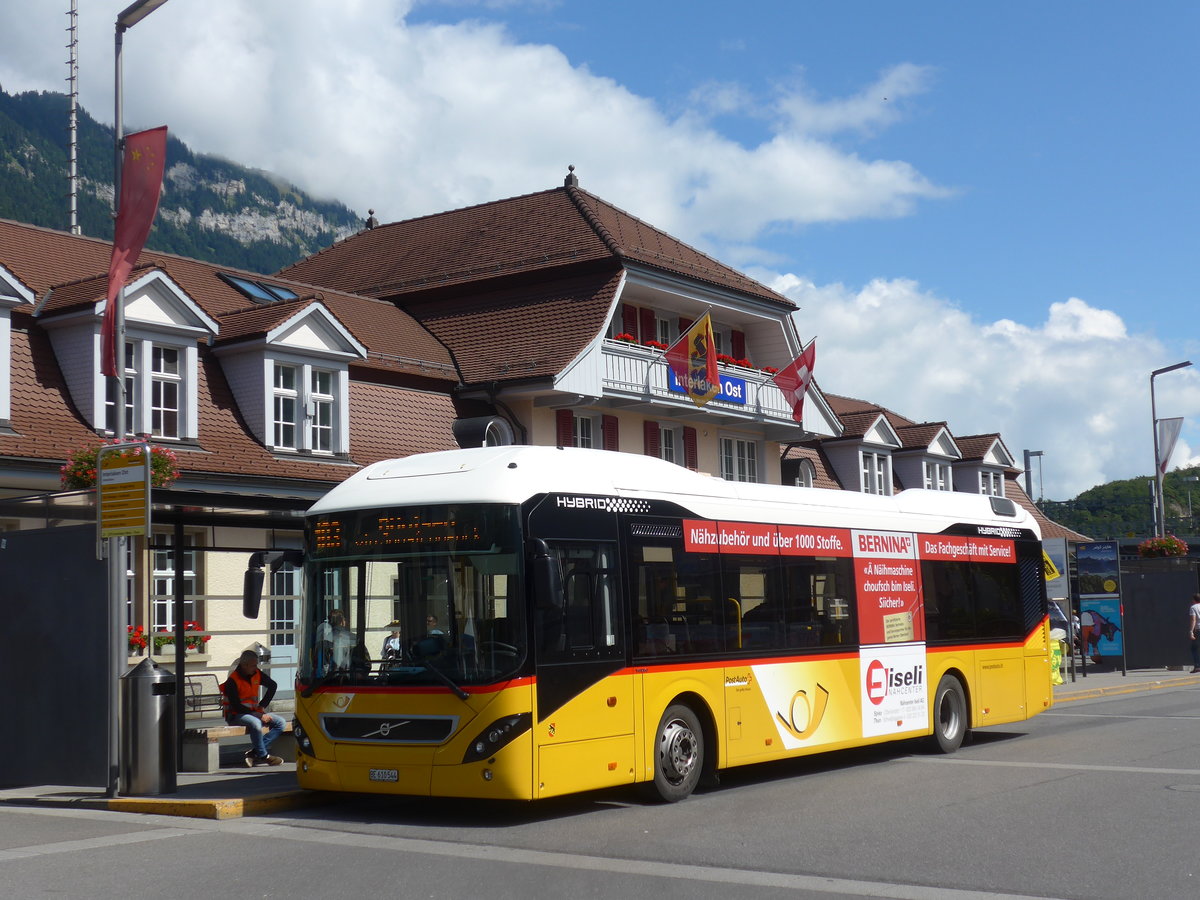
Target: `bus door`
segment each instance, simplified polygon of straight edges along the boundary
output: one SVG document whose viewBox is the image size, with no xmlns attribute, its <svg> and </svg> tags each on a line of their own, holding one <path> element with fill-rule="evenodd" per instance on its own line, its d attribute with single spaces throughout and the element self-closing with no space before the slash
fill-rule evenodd
<svg viewBox="0 0 1200 900">
<path fill-rule="evenodd" d="M 536 671 L 537 675 L 535 740 L 538 747 L 538 797 L 633 782 L 634 771 L 634 689 L 626 665 L 626 627 L 620 610 L 616 542 L 588 540 L 557 540 L 546 542 L 551 554 L 558 560 L 562 574 L 562 602 L 535 612 Z"/>
</svg>

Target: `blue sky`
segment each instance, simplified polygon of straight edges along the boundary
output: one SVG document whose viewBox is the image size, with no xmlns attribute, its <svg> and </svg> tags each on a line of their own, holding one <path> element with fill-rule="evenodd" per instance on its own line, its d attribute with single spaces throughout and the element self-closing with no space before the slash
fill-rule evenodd
<svg viewBox="0 0 1200 900">
<path fill-rule="evenodd" d="M 166 125 L 193 147 L 266 169 L 387 221 L 557 186 L 572 162 L 584 187 L 789 294 L 802 307 L 796 322 L 802 336 L 819 335 L 817 379 L 823 390 L 876 400 L 912 418 L 946 422 L 956 434 L 999 431 L 1019 461 L 1024 449 L 1043 449 L 1045 496 L 1064 500 L 1097 483 L 1152 473 L 1148 372 L 1200 354 L 1193 314 L 1198 202 L 1195 39 L 1200 32 L 1200 5 L 1189 2 L 837 3 L 584 0 L 207 0 L 171 0 L 126 35 L 126 126 Z M 0 1 L 0 83 L 6 90 L 63 89 L 65 3 Z M 112 22 L 128 0 L 83 0 L 80 5 L 82 103 L 98 119 L 112 120 Z M 1157 382 L 1158 415 L 1187 419 L 1172 465 L 1200 464 L 1200 369 L 1163 375 Z"/>
</svg>

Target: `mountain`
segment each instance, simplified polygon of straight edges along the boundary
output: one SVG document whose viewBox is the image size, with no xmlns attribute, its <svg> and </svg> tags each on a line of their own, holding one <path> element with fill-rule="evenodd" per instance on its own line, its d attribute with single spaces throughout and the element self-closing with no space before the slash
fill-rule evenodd
<svg viewBox="0 0 1200 900">
<path fill-rule="evenodd" d="M 1145 476 L 1096 486 L 1067 501 L 1043 501 L 1038 504 L 1048 517 L 1059 524 L 1097 540 L 1109 540 L 1154 534 L 1151 485 L 1152 478 Z M 1165 531 L 1188 538 L 1198 534 L 1196 516 L 1200 516 L 1200 466 L 1188 469 L 1179 469 L 1166 473 L 1163 486 Z"/>
<path fill-rule="evenodd" d="M 362 228 L 362 218 L 340 203 L 319 201 L 271 175 L 190 150 L 184 143 L 168 136 L 166 170 L 158 214 L 146 247 L 251 271 L 271 273 Z M 69 99 L 65 94 L 32 92 L 10 95 L 0 90 L 0 217 L 62 230 L 70 228 L 67 184 Z M 80 107 L 77 116 L 77 220 L 83 234 L 111 241 L 114 150 L 114 129 L 99 123 Z"/>
</svg>

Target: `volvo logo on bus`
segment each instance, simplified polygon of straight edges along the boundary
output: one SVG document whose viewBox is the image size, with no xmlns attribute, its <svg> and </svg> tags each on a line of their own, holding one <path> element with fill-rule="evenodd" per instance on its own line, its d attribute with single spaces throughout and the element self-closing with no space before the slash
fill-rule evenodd
<svg viewBox="0 0 1200 900">
<path fill-rule="evenodd" d="M 924 665 L 917 664 L 906 670 L 890 669 L 877 659 L 868 664 L 866 674 L 865 693 L 870 702 L 879 707 L 889 695 L 899 695 L 916 693 L 922 689 L 924 682 Z"/>
</svg>

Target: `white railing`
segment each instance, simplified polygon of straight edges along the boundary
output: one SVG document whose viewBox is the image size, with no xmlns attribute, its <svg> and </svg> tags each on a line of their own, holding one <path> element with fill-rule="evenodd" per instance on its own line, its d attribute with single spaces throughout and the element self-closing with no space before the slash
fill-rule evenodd
<svg viewBox="0 0 1200 900">
<path fill-rule="evenodd" d="M 604 395 L 679 404 L 691 408 L 691 403 L 683 393 L 671 390 L 668 381 L 668 367 L 661 351 L 623 341 L 605 340 L 603 347 L 604 374 L 603 385 Z M 791 408 L 769 374 L 760 370 L 725 364 L 719 364 L 724 394 L 714 398 L 705 406 L 709 410 L 760 421 L 764 419 L 789 423 L 793 421 Z"/>
</svg>

